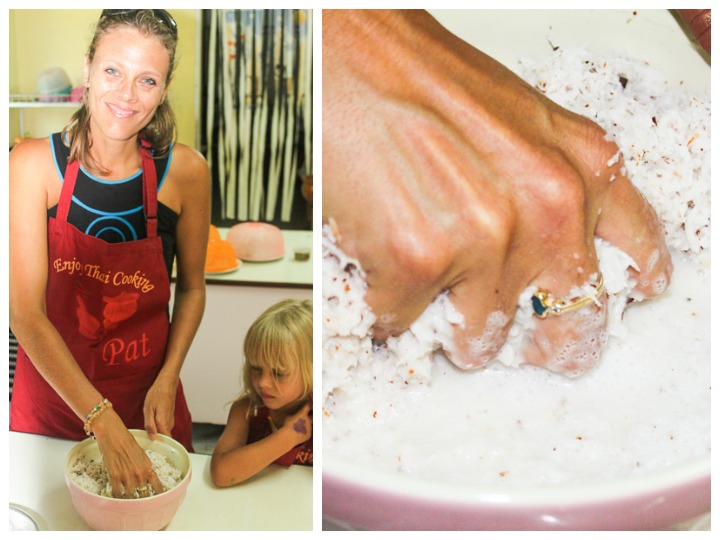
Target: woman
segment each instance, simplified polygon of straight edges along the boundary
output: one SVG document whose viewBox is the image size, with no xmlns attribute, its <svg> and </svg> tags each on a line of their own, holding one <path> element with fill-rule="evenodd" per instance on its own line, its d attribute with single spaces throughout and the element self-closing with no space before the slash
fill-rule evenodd
<svg viewBox="0 0 720 540">
<path fill-rule="evenodd" d="M 167 95 L 175 63 L 177 24 L 165 10 L 103 10 L 84 63 L 84 102 L 63 132 L 44 139 L 27 140 L 14 148 L 10 157 L 10 323 L 20 345 L 11 408 L 11 429 L 72 439 L 96 436 L 116 497 L 146 496 L 149 487 L 162 489 L 148 459 L 127 429 L 144 427 L 153 439 L 158 432 L 172 436 L 191 450 L 191 421 L 178 375 L 202 316 L 205 301 L 204 268 L 210 213 L 209 173 L 205 159 L 191 148 L 173 142 L 175 126 Z M 177 254 L 177 276 L 172 319 L 169 323 L 169 277 Z"/>
</svg>

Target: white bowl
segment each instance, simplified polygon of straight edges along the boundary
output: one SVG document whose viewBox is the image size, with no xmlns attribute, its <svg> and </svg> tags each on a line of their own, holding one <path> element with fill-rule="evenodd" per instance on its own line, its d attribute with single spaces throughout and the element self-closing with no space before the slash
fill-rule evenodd
<svg viewBox="0 0 720 540">
<path fill-rule="evenodd" d="M 163 493 L 142 499 L 115 499 L 94 494 L 75 484 L 71 478 L 69 472 L 77 457 L 83 455 L 92 460 L 102 460 L 96 440 L 87 439 L 74 446 L 68 454 L 65 469 L 65 479 L 75 508 L 78 513 L 93 530 L 160 530 L 167 526 L 175 515 L 184 500 L 191 477 L 191 462 L 187 451 L 179 442 L 160 434 L 155 441 L 151 441 L 145 430 L 129 430 L 144 450 L 151 450 L 165 456 L 171 464 L 182 471 L 182 479 L 178 485 Z"/>
</svg>

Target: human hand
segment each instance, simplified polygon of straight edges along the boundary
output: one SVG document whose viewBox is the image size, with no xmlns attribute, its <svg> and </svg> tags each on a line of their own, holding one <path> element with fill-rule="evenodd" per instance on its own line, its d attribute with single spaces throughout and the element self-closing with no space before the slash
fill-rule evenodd
<svg viewBox="0 0 720 540">
<path fill-rule="evenodd" d="M 148 487 L 149 485 L 154 493 L 162 493 L 164 489 L 152 467 L 152 463 L 147 455 L 127 429 L 118 415 L 109 408 L 93 422 L 93 428 L 107 473 L 109 477 L 112 489 L 112 496 L 116 498 L 135 498 L 136 494 L 142 498 L 152 495 Z"/>
<path fill-rule="evenodd" d="M 696 42 L 709 54 L 711 53 L 711 9 L 678 9 L 677 11 L 681 18 L 685 23 Z"/>
<path fill-rule="evenodd" d="M 312 404 L 308 400 L 296 413 L 287 417 L 284 422 L 282 428 L 292 435 L 295 440 L 293 446 L 303 443 L 310 439 L 312 435 Z"/>
<path fill-rule="evenodd" d="M 441 292 L 448 291 L 453 304 L 464 316 L 464 326 L 456 328 L 454 349 L 444 352 L 460 368 L 476 368 L 493 359 L 507 338 L 521 293 L 529 286 L 543 287 L 559 298 L 592 281 L 599 271 L 594 244 L 595 234 L 628 253 L 641 269 L 633 275 L 639 295 L 653 297 L 669 283 L 673 267 L 661 227 L 653 209 L 625 176 L 618 150 L 599 126 L 556 105 L 497 62 L 449 33 L 425 12 L 329 10 L 323 15 L 323 218 L 335 220 L 339 234 L 338 245 L 347 255 L 357 258 L 367 275 L 367 301 L 376 316 L 375 338 L 382 339 L 405 330 Z M 532 341 L 524 352 L 525 362 L 568 374 L 578 374 L 593 365 L 605 340 L 607 301 L 603 295 L 599 307 L 594 305 L 571 313 L 539 320 Z"/>
<path fill-rule="evenodd" d="M 175 404 L 176 400 L 177 384 L 167 383 L 159 376 L 149 390 L 146 396 L 143 407 L 145 422 L 145 428 L 151 440 L 155 440 L 158 433 L 171 437 L 171 433 L 174 426 L 175 416 Z"/>
</svg>

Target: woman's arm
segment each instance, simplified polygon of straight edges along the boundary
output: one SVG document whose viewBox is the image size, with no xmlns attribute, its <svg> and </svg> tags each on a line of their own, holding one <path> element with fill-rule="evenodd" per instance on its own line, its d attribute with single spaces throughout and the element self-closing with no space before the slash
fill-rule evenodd
<svg viewBox="0 0 720 540">
<path fill-rule="evenodd" d="M 50 192 L 56 200 L 58 188 L 49 144 L 48 139 L 27 140 L 14 148 L 10 156 L 10 223 L 9 238 L 10 280 L 9 295 L 11 328 L 36 369 L 78 417 L 78 424 L 82 423 L 86 414 L 104 398 L 85 376 L 60 335 L 47 316 L 45 301 L 48 261 L 47 236 L 47 211 Z M 150 461 L 125 427 L 121 419 L 112 409 L 108 409 L 93 422 L 93 430 L 104 458 L 115 496 L 120 496 L 124 485 L 126 493 L 134 493 L 135 485 L 144 485 L 149 478 L 154 489 L 163 489 L 152 469 Z"/>
<path fill-rule="evenodd" d="M 51 188 L 50 179 L 55 177 L 50 147 L 47 139 L 26 140 L 14 148 L 10 155 L 9 256 L 9 287 L 10 325 L 16 337 L 37 369 L 78 417 L 78 423 L 102 398 L 81 370 L 58 332 L 46 315 L 45 296 L 48 276 L 47 217 L 48 193 Z"/>
<path fill-rule="evenodd" d="M 184 145 L 175 145 L 168 181 L 172 182 L 161 190 L 160 198 L 179 213 L 176 234 L 177 256 L 176 281 L 171 323 L 165 360 L 162 368 L 145 401 L 145 416 L 146 428 L 152 439 L 155 433 L 170 434 L 174 424 L 174 404 L 181 369 L 202 318 L 205 305 L 205 277 L 204 272 L 210 221 L 210 183 L 207 163 L 199 153 Z"/>
<path fill-rule="evenodd" d="M 250 406 L 247 398 L 233 404 L 226 427 L 215 447 L 211 461 L 211 476 L 214 484 L 219 487 L 227 487 L 240 483 L 256 474 L 296 446 L 308 440 L 312 434 L 312 422 L 309 416 L 310 404 L 306 404 L 294 415 L 288 417 L 281 428 L 267 437 L 247 445 L 250 411 Z"/>
</svg>

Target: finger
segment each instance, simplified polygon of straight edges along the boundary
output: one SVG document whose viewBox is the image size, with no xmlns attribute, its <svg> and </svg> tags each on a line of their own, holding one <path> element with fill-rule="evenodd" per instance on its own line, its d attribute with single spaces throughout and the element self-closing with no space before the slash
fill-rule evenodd
<svg viewBox="0 0 720 540">
<path fill-rule="evenodd" d="M 137 493 L 138 498 L 146 498 L 150 496 L 151 495 L 150 490 L 150 484 L 149 482 L 144 485 L 139 486 L 136 491 Z"/>
<path fill-rule="evenodd" d="M 409 328 L 414 321 L 418 319 L 440 291 L 440 286 L 433 283 L 417 272 L 413 273 L 409 268 L 412 264 L 397 264 L 393 261 L 386 264 L 381 271 L 375 272 L 371 270 L 367 274 L 368 289 L 365 300 L 376 317 L 373 338 L 383 340 L 392 335 L 398 335 Z M 420 269 L 423 265 L 417 264 L 416 269 Z"/>
<path fill-rule="evenodd" d="M 453 364 L 462 369 L 475 369 L 483 366 L 495 358 L 505 342 L 515 316 L 517 301 L 522 289 L 519 282 L 500 271 L 493 274 L 478 269 L 451 289 L 450 300 L 452 304 L 463 316 L 463 324 L 454 328 L 454 343 L 445 347 L 446 356 Z"/>
<path fill-rule="evenodd" d="M 113 498 L 123 498 L 125 493 L 125 489 L 122 482 L 116 478 L 115 479 L 111 477 L 110 479 L 111 489 L 111 493 Z"/>
<path fill-rule="evenodd" d="M 535 328 L 524 348 L 523 355 L 526 363 L 537 366 L 572 377 L 585 373 L 597 364 L 607 339 L 607 294 L 594 288 L 600 277 L 596 261 L 590 257 L 583 262 L 577 265 L 574 270 L 555 265 L 539 276 L 534 284 L 548 291 L 554 297 L 569 302 L 586 298 L 592 301 L 587 305 L 575 310 L 556 315 L 549 312 L 545 318 L 536 318 Z"/>
<path fill-rule="evenodd" d="M 150 440 L 154 441 L 157 437 L 158 429 L 157 425 L 155 421 L 155 416 L 154 412 L 150 412 L 145 414 L 145 429 L 149 436 Z"/>
<path fill-rule="evenodd" d="M 148 480 L 147 481 L 147 485 L 151 486 L 152 490 L 155 494 L 164 493 L 165 489 L 154 470 L 150 467 L 149 473 L 147 476 Z"/>
<path fill-rule="evenodd" d="M 630 269 L 630 276 L 636 283 L 634 289 L 638 298 L 658 296 L 666 289 L 672 277 L 673 267 L 671 256 L 666 244 L 663 227 L 653 208 L 645 198 L 625 176 L 618 176 L 612 183 L 604 199 L 596 230 L 597 235 L 625 252 L 635 261 L 640 270 Z"/>
</svg>

